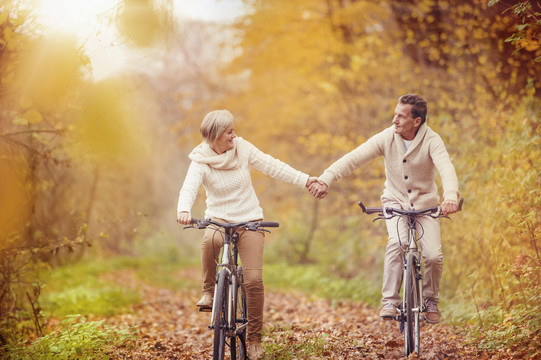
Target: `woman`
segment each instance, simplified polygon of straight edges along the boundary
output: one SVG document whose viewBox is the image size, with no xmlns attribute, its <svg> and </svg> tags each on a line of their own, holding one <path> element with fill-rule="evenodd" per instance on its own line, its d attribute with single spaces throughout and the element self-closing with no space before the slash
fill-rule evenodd
<svg viewBox="0 0 541 360">
<path fill-rule="evenodd" d="M 236 136 L 232 113 L 226 110 L 217 110 L 207 114 L 203 120 L 200 129 L 204 142 L 196 147 L 189 156 L 192 161 L 179 195 L 177 218 L 180 224 L 189 224 L 192 218 L 190 212 L 201 184 L 206 189 L 206 217 L 229 222 L 258 221 L 263 219 L 263 212 L 251 182 L 250 165 L 274 178 L 301 186 L 308 187 L 315 179 L 262 152 L 249 142 Z M 250 359 L 258 359 L 262 357 L 261 339 L 264 299 L 264 288 L 262 278 L 262 267 L 264 243 L 264 232 L 245 231 L 240 233 L 237 244 L 244 271 L 244 279 L 246 288 L 248 315 L 248 354 Z M 207 229 L 204 234 L 201 257 L 202 262 L 203 296 L 196 306 L 203 307 L 211 307 L 216 273 L 216 259 L 223 244 L 221 236 L 213 237 L 215 230 Z"/>
</svg>

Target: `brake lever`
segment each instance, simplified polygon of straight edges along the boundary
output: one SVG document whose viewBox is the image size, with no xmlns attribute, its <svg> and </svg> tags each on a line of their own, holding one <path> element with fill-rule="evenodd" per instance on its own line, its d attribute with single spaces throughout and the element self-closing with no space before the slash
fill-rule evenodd
<svg viewBox="0 0 541 360">
<path fill-rule="evenodd" d="M 253 231 L 261 231 L 271 233 L 270 231 L 264 228 L 260 228 L 256 225 L 258 224 L 252 224 L 254 225 L 244 227 L 248 230 Z"/>
</svg>

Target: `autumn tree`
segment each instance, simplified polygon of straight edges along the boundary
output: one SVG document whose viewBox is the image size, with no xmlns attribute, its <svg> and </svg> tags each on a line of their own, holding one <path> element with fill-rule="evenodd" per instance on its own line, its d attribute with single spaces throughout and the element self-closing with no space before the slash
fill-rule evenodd
<svg viewBox="0 0 541 360">
<path fill-rule="evenodd" d="M 69 130 L 69 124 L 63 119 L 72 111 L 68 105 L 73 101 L 74 88 L 82 81 L 83 71 L 88 61 L 73 39 L 63 37 L 49 38 L 37 35 L 36 26 L 31 16 L 31 7 L 23 1 L 4 1 L 0 8 L 0 75 L 1 79 L 0 96 L 1 107 L 0 120 L 0 164 L 2 171 L 0 222 L 1 280 L 1 300 L 2 328 L 10 324 L 23 304 L 29 302 L 36 320 L 40 313 L 35 303 L 41 289 L 35 273 L 50 260 L 52 254 L 62 249 L 73 250 L 74 245 L 86 243 L 85 217 L 76 211 L 68 220 L 65 215 L 72 210 L 71 201 L 77 199 L 70 186 L 75 180 L 76 175 L 69 170 L 71 159 L 65 148 L 64 137 Z M 59 181 L 65 182 L 68 186 L 56 187 Z M 34 291 L 27 289 L 34 283 Z"/>
<path fill-rule="evenodd" d="M 425 0 L 395 1 L 245 1 L 251 11 L 237 23 L 238 54 L 223 73 L 234 78 L 233 92 L 218 102 L 233 111 L 237 118 L 239 131 L 261 148 L 308 172 L 318 174 L 340 156 L 390 124 L 396 99 L 407 91 L 425 95 L 429 104 L 428 124 L 443 136 L 458 172 L 462 192 L 466 199 L 465 211 L 443 227 L 444 238 L 454 239 L 445 244 L 447 266 L 444 274 L 449 298 L 466 293 L 489 297 L 489 303 L 505 302 L 508 312 L 511 294 L 516 294 L 512 279 L 501 280 L 500 263 L 511 264 L 521 253 L 534 262 L 529 265 L 537 274 L 539 223 L 539 170 L 536 159 L 539 147 L 539 93 L 541 82 L 537 60 L 541 53 L 539 45 L 538 5 L 534 2 L 465 1 Z M 286 187 L 272 187 L 273 191 L 266 191 L 267 182 L 256 176 L 255 184 L 275 214 L 289 215 L 299 211 L 298 221 L 291 229 L 292 238 L 284 241 L 281 255 L 291 260 L 307 258 L 306 234 L 312 234 L 316 253 L 327 254 L 318 260 L 347 274 L 376 256 L 385 242 L 384 231 L 364 229 L 355 201 L 376 202 L 383 185 L 382 162 L 375 162 L 334 185 L 328 197 L 317 205 Z M 311 219 L 317 219 L 318 225 L 309 226 Z"/>
<path fill-rule="evenodd" d="M 97 242 L 101 253 L 114 254 L 132 251 L 134 237 L 149 230 L 146 219 L 153 208 L 153 197 L 146 191 L 156 186 L 155 173 L 149 171 L 153 163 L 150 148 L 153 137 L 153 109 L 141 100 L 143 93 L 128 75 L 96 82 L 92 80 L 90 63 L 78 39 L 49 33 L 38 25 L 32 15 L 33 7 L 28 1 L 3 1 L 0 7 L 0 168 L 2 172 L 0 192 L 2 203 L 0 210 L 0 309 L 1 315 L 0 332 L 14 336 L 15 322 L 24 323 L 25 317 L 34 318 L 35 331 L 40 332 L 41 315 L 38 302 L 43 272 L 51 266 L 79 258 L 87 245 Z M 33 330 L 23 326 L 21 334 Z"/>
</svg>

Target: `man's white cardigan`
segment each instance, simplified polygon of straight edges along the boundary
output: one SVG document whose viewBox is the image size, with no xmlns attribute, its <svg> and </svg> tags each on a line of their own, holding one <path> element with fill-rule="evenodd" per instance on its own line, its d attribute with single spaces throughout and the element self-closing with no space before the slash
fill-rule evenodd
<svg viewBox="0 0 541 360">
<path fill-rule="evenodd" d="M 404 209 L 420 209 L 437 206 L 439 202 L 438 190 L 435 180 L 435 172 L 439 173 L 442 183 L 444 200 L 450 200 L 457 201 L 459 196 L 457 175 L 445 146 L 440 136 L 423 123 L 419 129 L 413 141 L 406 151 L 403 138 L 394 132 L 394 125 L 375 135 L 355 149 L 342 157 L 325 170 L 320 179 L 330 186 L 333 182 L 346 176 L 379 156 L 383 156 L 385 161 L 385 186 L 382 197 L 382 202 L 399 202 Z"/>
</svg>

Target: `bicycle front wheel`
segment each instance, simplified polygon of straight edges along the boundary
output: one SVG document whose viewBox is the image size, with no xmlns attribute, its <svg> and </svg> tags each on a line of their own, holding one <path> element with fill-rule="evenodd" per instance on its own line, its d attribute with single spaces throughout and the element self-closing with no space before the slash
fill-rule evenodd
<svg viewBox="0 0 541 360">
<path fill-rule="evenodd" d="M 236 314 L 234 319 L 236 324 L 235 336 L 231 338 L 231 359 L 240 360 L 244 360 L 247 358 L 246 351 L 246 337 L 248 320 L 247 319 L 247 309 L 246 296 L 243 281 L 243 273 L 242 266 L 239 266 L 237 270 L 236 284 L 232 285 L 231 289 L 236 289 L 235 304 Z"/>
<path fill-rule="evenodd" d="M 404 348 L 406 356 L 419 349 L 419 345 L 418 345 L 420 336 L 419 331 L 419 314 L 420 310 L 418 284 L 416 277 L 416 269 L 417 259 L 413 253 L 408 253 L 406 260 L 406 271 L 404 289 L 404 312 L 405 316 L 404 333 Z"/>
<path fill-rule="evenodd" d="M 215 298 L 214 321 L 214 337 L 213 360 L 223 360 L 225 355 L 225 346 L 226 342 L 225 340 L 227 328 L 227 305 L 228 283 L 229 281 L 227 272 L 223 269 L 219 273 Z"/>
<path fill-rule="evenodd" d="M 414 326 L 413 331 L 414 335 L 414 351 L 418 354 L 420 354 L 420 329 L 421 315 L 423 306 L 422 301 L 422 285 L 421 260 L 419 257 L 415 257 L 414 276 L 415 276 L 413 285 L 414 289 L 413 296 L 413 304 L 415 309 L 414 316 Z"/>
</svg>

